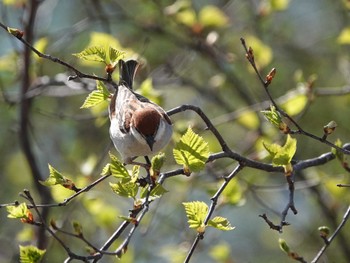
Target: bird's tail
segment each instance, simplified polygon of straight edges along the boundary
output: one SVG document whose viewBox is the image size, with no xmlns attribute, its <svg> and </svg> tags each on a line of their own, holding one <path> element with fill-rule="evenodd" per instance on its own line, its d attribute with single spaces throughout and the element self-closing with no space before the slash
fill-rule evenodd
<svg viewBox="0 0 350 263">
<path fill-rule="evenodd" d="M 125 60 L 120 60 L 119 63 L 119 84 L 124 84 L 129 88 L 132 90 L 133 88 L 133 82 L 135 75 L 136 72 L 139 65 L 139 64 L 137 61 L 133 60 L 123 61 Z"/>
</svg>

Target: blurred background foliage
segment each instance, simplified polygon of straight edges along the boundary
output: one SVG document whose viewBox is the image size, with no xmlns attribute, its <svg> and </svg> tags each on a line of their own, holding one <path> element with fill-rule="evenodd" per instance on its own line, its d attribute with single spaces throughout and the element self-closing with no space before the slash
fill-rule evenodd
<svg viewBox="0 0 350 263">
<path fill-rule="evenodd" d="M 65 1 L 51 0 L 41 2 L 34 24 L 34 46 L 43 52 L 60 58 L 86 73 L 104 76 L 104 64 L 82 62 L 72 55 L 91 45 L 109 45 L 127 52 L 126 58 L 136 58 L 143 64 L 136 77 L 136 90 L 159 103 L 167 110 L 183 104 L 193 104 L 202 108 L 235 151 L 250 158 L 270 162 L 261 142 L 284 142 L 285 138 L 263 118 L 259 111 L 269 107 L 269 103 L 261 85 L 246 60 L 239 38 L 243 36 L 252 48 L 263 77 L 275 66 L 277 74 L 269 90 L 287 112 L 295 117 L 304 129 L 322 137 L 324 125 L 333 119 L 339 126 L 329 140 L 349 142 L 350 128 L 350 67 L 349 46 L 350 42 L 349 1 L 345 0 L 230 0 L 210 0 L 200 1 L 178 0 L 129 1 L 115 0 L 96 1 L 92 0 Z M 336 160 L 323 166 L 310 168 L 297 175 L 295 201 L 299 214 L 286 217 L 291 226 L 285 228 L 282 234 L 272 231 L 258 215 L 267 212 L 273 220 L 279 221 L 278 214 L 289 200 L 284 176 L 247 168 L 230 184 L 221 197 L 217 213 L 228 218 L 236 230 L 227 232 L 209 229 L 190 262 L 293 262 L 278 248 L 278 238 L 283 237 L 290 246 L 307 260 L 311 260 L 323 244 L 317 231 L 319 225 L 328 225 L 333 232 L 350 200 L 349 189 L 335 187 L 337 183 L 349 183 L 349 177 Z M 109 123 L 105 104 L 88 110 L 79 109 L 85 98 L 95 85 L 94 81 L 82 80 L 66 81 L 70 73 L 60 65 L 34 56 L 30 70 L 31 82 L 26 96 L 32 100 L 29 117 L 32 146 L 42 174 L 48 175 L 48 162 L 82 188 L 98 178 L 102 168 L 108 161 L 108 151 L 114 152 L 108 133 Z M 125 255 L 120 262 L 182 262 L 195 235 L 194 231 L 188 229 L 182 202 L 200 200 L 209 204 L 211 195 L 215 192 L 222 179 L 236 164 L 231 161 L 221 160 L 207 165 L 206 170 L 188 177 L 179 176 L 166 180 L 165 187 L 169 192 L 151 206 L 151 211 L 142 222 Z M 10 203 L 19 198 L 18 193 L 26 187 L 36 196 L 27 162 L 19 144 L 19 110 L 23 62 L 21 58 L 25 46 L 2 30 L 0 34 L 0 185 L 0 203 Z M 65 207 L 50 209 L 50 218 L 54 218 L 59 226 L 71 229 L 71 221 L 80 221 L 85 237 L 98 247 L 111 235 L 121 222 L 117 215 L 127 215 L 133 201 L 117 197 L 106 182 L 100 184 Z M 18 244 L 35 244 L 35 228 L 7 218 L 6 209 L 0 209 L 0 262 L 15 262 L 18 255 Z M 220 151 L 220 147 L 195 114 L 185 112 L 172 117 L 175 127 L 174 142 L 190 126 L 209 142 L 211 152 Z M 0 6 L 0 19 L 5 25 L 21 29 L 28 13 L 26 0 L 2 0 Z M 323 257 L 321 262 L 349 262 L 342 247 L 350 245 L 350 228 L 349 223 Z M 299 140 L 295 160 L 313 158 L 330 151 L 329 147 L 301 136 L 294 136 Z M 57 242 L 49 238 L 47 246 L 46 262 L 62 262 L 66 255 Z M 71 193 L 57 186 L 51 189 L 55 202 L 60 202 Z M 68 237 L 61 237 L 76 252 L 84 253 L 84 244 Z M 171 153 L 174 141 L 166 148 L 167 160 L 165 170 L 177 168 Z M 116 262 L 114 257 L 104 257 L 103 262 Z M 327 90 L 331 95 L 321 95 Z"/>
</svg>

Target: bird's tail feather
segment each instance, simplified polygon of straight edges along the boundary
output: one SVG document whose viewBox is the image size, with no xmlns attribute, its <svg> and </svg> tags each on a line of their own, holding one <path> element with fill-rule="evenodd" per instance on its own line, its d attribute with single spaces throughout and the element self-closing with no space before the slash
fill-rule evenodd
<svg viewBox="0 0 350 263">
<path fill-rule="evenodd" d="M 133 81 L 139 64 L 137 61 L 133 60 L 123 61 L 125 60 L 120 60 L 119 63 L 119 84 L 126 84 L 128 88 L 133 89 Z"/>
</svg>

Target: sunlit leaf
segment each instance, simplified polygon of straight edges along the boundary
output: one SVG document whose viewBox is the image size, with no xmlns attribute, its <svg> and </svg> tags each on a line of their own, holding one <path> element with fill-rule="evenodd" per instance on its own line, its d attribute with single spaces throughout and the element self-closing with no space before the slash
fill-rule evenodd
<svg viewBox="0 0 350 263">
<path fill-rule="evenodd" d="M 141 95 L 147 98 L 153 102 L 159 105 L 162 105 L 163 103 L 163 97 L 160 92 L 154 89 L 153 87 L 152 78 L 148 78 L 144 80 L 139 87 L 139 88 L 136 92 Z"/>
<path fill-rule="evenodd" d="M 91 32 L 90 35 L 90 41 L 88 44 L 88 46 L 95 46 L 104 45 L 108 45 L 117 49 L 124 50 L 121 45 L 118 39 L 117 39 L 111 34 L 100 32 Z"/>
<path fill-rule="evenodd" d="M 153 199 L 159 198 L 163 195 L 168 192 L 162 185 L 158 184 L 152 189 L 152 190 L 150 194 L 149 193 L 150 200 L 155 200 Z M 145 198 L 147 196 L 148 190 L 147 188 L 144 188 L 141 193 L 140 196 L 141 198 Z"/>
<path fill-rule="evenodd" d="M 217 7 L 212 5 L 205 5 L 200 11 L 198 17 L 198 19 L 201 25 L 205 27 L 223 27 L 223 26 L 227 25 L 229 20 L 227 15 L 221 10 Z"/>
<path fill-rule="evenodd" d="M 209 254 L 212 258 L 216 260 L 215 262 L 230 262 L 231 254 L 231 249 L 228 243 L 220 242 L 219 244 L 212 246 L 209 252 Z"/>
<path fill-rule="evenodd" d="M 38 247 L 30 246 L 19 246 L 20 250 L 20 263 L 37 263 L 41 262 L 42 259 L 46 251 L 47 250 L 43 250 L 36 248 Z"/>
<path fill-rule="evenodd" d="M 239 180 L 231 180 L 227 187 L 225 189 L 222 194 L 223 201 L 228 203 L 232 205 L 241 205 L 245 202 L 243 190 L 238 181 Z"/>
<path fill-rule="evenodd" d="M 210 220 L 209 219 L 208 226 L 210 226 L 216 228 L 220 230 L 229 231 L 234 229 L 236 227 L 232 227 L 230 223 L 227 218 L 221 217 L 222 216 L 217 216 Z"/>
<path fill-rule="evenodd" d="M 120 59 L 123 59 L 125 54 L 125 52 L 123 51 L 118 50 L 110 46 L 109 49 L 109 60 L 108 62 L 114 65 L 118 63 Z"/>
<path fill-rule="evenodd" d="M 83 104 L 80 108 L 82 109 L 85 108 L 89 108 L 94 106 L 104 101 L 105 100 L 105 96 L 99 91 L 94 90 L 94 91 L 91 92 L 85 100 Z"/>
<path fill-rule="evenodd" d="M 103 63 L 107 64 L 107 58 L 106 49 L 102 46 L 91 46 L 78 53 L 74 53 L 73 55 L 81 59 L 83 59 L 89 61 L 103 62 Z"/>
<path fill-rule="evenodd" d="M 8 214 L 8 218 L 9 218 L 28 219 L 28 215 L 30 212 L 25 203 L 22 203 L 17 206 L 8 206 L 6 207 Z"/>
<path fill-rule="evenodd" d="M 280 11 L 287 9 L 290 1 L 288 0 L 269 0 L 270 4 L 270 5 L 273 10 Z"/>
<path fill-rule="evenodd" d="M 307 104 L 308 100 L 306 94 L 290 93 L 287 100 L 286 100 L 280 105 L 283 110 L 291 116 L 294 116 L 298 114 L 304 110 Z"/>
<path fill-rule="evenodd" d="M 40 181 L 40 183 L 46 186 L 49 186 L 60 185 L 68 189 L 73 190 L 75 189 L 75 185 L 74 184 L 71 180 L 64 176 L 53 167 L 49 164 L 48 163 L 49 171 L 49 177 L 44 181 Z"/>
<path fill-rule="evenodd" d="M 114 177 L 119 178 L 126 179 L 130 179 L 131 177 L 128 171 L 125 167 L 118 159 L 116 156 L 110 153 L 109 152 L 110 160 L 111 160 L 110 165 L 109 167 L 110 171 Z"/>
<path fill-rule="evenodd" d="M 347 27 L 343 29 L 337 39 L 337 42 L 340 44 L 350 44 L 350 27 Z"/>
<path fill-rule="evenodd" d="M 138 186 L 138 185 L 132 182 L 119 182 L 117 183 L 110 183 L 110 186 L 115 193 L 120 196 L 125 197 L 131 198 L 135 198 L 138 192 L 139 187 Z"/>
<path fill-rule="evenodd" d="M 206 230 L 205 229 L 204 221 L 207 215 L 208 211 L 208 206 L 203 202 L 198 201 L 195 201 L 191 202 L 184 202 L 183 204 L 185 208 L 186 213 L 188 220 L 189 227 L 197 229 L 198 232 L 202 233 Z"/>
<path fill-rule="evenodd" d="M 151 163 L 152 172 L 152 176 L 158 176 L 160 172 L 160 171 L 164 164 L 166 159 L 165 154 L 160 152 L 152 158 Z"/>
<path fill-rule="evenodd" d="M 187 26 L 190 27 L 196 23 L 197 21 L 196 13 L 195 12 L 192 8 L 187 8 L 189 9 L 182 10 L 177 13 L 176 14 L 176 19 L 178 22 Z"/>
<path fill-rule="evenodd" d="M 263 144 L 265 148 L 270 154 L 272 158 L 272 164 L 275 166 L 284 166 L 290 164 L 291 161 L 296 151 L 297 141 L 296 139 L 293 139 L 288 133 L 286 142 L 284 146 L 281 146 L 277 144 L 271 144 L 263 143 Z"/>
<path fill-rule="evenodd" d="M 102 227 L 103 226 L 110 226 L 112 227 L 115 223 L 115 219 L 123 212 L 119 211 L 119 207 L 112 203 L 106 202 L 106 200 L 102 197 L 107 193 L 100 193 L 102 194 L 101 198 L 96 197 L 92 199 L 88 198 L 84 199 L 84 206 L 96 224 Z"/>
<path fill-rule="evenodd" d="M 261 112 L 269 122 L 278 128 L 280 127 L 281 123 L 283 123 L 282 119 L 279 113 L 274 106 L 271 105 L 270 108 L 270 110 L 265 110 L 261 111 Z"/>
<path fill-rule="evenodd" d="M 256 61 L 258 67 L 264 68 L 266 66 L 271 62 L 273 57 L 273 53 L 270 47 L 266 45 L 259 39 L 254 36 L 247 36 L 245 39 L 247 44 L 251 47 L 253 48 L 254 52 L 255 61 Z"/>
<path fill-rule="evenodd" d="M 238 122 L 245 127 L 251 130 L 254 130 L 258 128 L 260 124 L 259 117 L 258 119 L 257 113 L 251 110 L 245 110 L 245 111 L 241 113 L 237 119 Z"/>
<path fill-rule="evenodd" d="M 44 53 L 45 53 L 48 43 L 48 39 L 47 37 L 43 37 L 36 41 L 35 45 L 34 43 L 34 48 L 38 50 L 39 52 Z M 40 57 L 36 56 L 32 57 L 37 61 L 40 61 L 41 59 Z"/>
<path fill-rule="evenodd" d="M 181 165 L 184 165 L 185 168 L 189 168 L 192 171 L 197 172 L 203 169 L 207 160 L 209 156 L 209 147 L 207 142 L 205 142 L 203 138 L 193 132 L 191 128 L 188 128 L 187 132 L 182 136 L 180 140 L 176 145 L 173 151 L 174 157 L 176 162 Z"/>
<path fill-rule="evenodd" d="M 105 101 L 110 97 L 110 93 L 105 85 L 102 81 L 96 81 L 97 90 L 92 91 L 85 100 L 83 104 L 80 108 L 90 108 Z"/>
</svg>

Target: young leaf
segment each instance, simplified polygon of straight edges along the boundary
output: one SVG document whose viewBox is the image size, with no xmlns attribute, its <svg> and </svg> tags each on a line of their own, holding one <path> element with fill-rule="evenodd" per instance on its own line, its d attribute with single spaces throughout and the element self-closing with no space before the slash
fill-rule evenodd
<svg viewBox="0 0 350 263">
<path fill-rule="evenodd" d="M 46 251 L 47 250 L 41 250 L 36 247 L 32 246 L 19 246 L 20 250 L 20 262 L 23 263 L 37 263 L 41 262 L 42 258 Z"/>
<path fill-rule="evenodd" d="M 115 184 L 114 183 L 110 183 L 110 186 L 114 192 L 120 196 L 125 197 L 136 199 L 135 198 L 138 192 L 138 185 L 132 182 L 128 182 L 122 183 L 124 182 L 119 182 Z"/>
<path fill-rule="evenodd" d="M 211 226 L 220 230 L 229 231 L 234 229 L 236 227 L 232 227 L 230 223 L 227 218 L 224 218 L 220 216 L 216 216 L 218 217 L 215 217 L 211 220 L 209 220 L 208 225 L 209 226 Z"/>
<path fill-rule="evenodd" d="M 283 132 L 283 133 L 288 134 L 290 130 L 290 129 L 287 124 L 284 123 L 279 113 L 274 106 L 270 105 L 270 110 L 261 111 L 261 112 L 269 122 L 275 126 Z"/>
<path fill-rule="evenodd" d="M 162 185 L 158 184 L 152 189 L 152 190 L 149 196 L 150 198 L 150 200 L 155 200 L 153 199 L 159 198 L 164 194 L 167 192 L 168 192 Z M 140 195 L 141 198 L 146 198 L 148 191 L 148 189 L 147 188 L 143 188 L 143 190 Z"/>
<path fill-rule="evenodd" d="M 72 224 L 74 231 L 76 235 L 82 235 L 82 226 L 79 222 L 75 221 L 72 223 Z"/>
<path fill-rule="evenodd" d="M 119 61 L 120 59 L 124 58 L 125 52 L 118 50 L 112 47 L 109 47 L 109 59 L 108 63 L 114 65 L 116 65 Z"/>
<path fill-rule="evenodd" d="M 290 249 L 285 240 L 280 238 L 279 239 L 279 245 L 281 250 L 288 254 L 290 253 Z"/>
<path fill-rule="evenodd" d="M 161 105 L 163 102 L 163 97 L 160 92 L 153 87 L 152 78 L 148 77 L 150 78 L 145 79 L 140 85 L 137 91 L 137 93 L 147 98 L 153 102 L 159 105 Z"/>
<path fill-rule="evenodd" d="M 119 161 L 117 157 L 110 153 L 109 153 L 111 161 L 109 168 L 110 171 L 113 176 L 117 178 L 128 179 L 129 181 L 131 177 L 128 171 L 123 164 Z"/>
<path fill-rule="evenodd" d="M 97 90 L 92 91 L 85 100 L 83 104 L 80 108 L 90 108 L 106 100 L 110 97 L 110 93 L 103 82 L 101 81 L 96 81 Z"/>
<path fill-rule="evenodd" d="M 268 151 L 272 158 L 272 164 L 275 166 L 284 166 L 290 164 L 291 160 L 294 155 L 296 151 L 296 143 L 297 143 L 296 139 L 294 139 L 289 135 L 287 135 L 287 139 L 285 144 L 286 145 L 282 146 L 275 144 L 269 144 L 263 143 L 264 147 Z"/>
<path fill-rule="evenodd" d="M 80 107 L 81 109 L 86 108 L 90 108 L 104 101 L 105 99 L 105 97 L 101 92 L 94 90 L 86 98 L 82 106 Z"/>
<path fill-rule="evenodd" d="M 102 62 L 106 64 L 107 64 L 107 56 L 105 48 L 101 46 L 91 46 L 78 53 L 72 54 L 75 56 L 81 59 L 82 59 L 90 61 Z"/>
<path fill-rule="evenodd" d="M 209 156 L 209 147 L 207 142 L 205 142 L 203 138 L 193 132 L 191 128 L 188 128 L 187 132 L 182 136 L 180 140 L 176 145 L 173 151 L 173 153 L 175 160 L 178 164 L 183 165 L 185 169 L 189 169 L 192 171 L 197 172 L 203 169 L 207 160 Z"/>
<path fill-rule="evenodd" d="M 8 218 L 17 218 L 26 220 L 31 219 L 32 219 L 32 216 L 30 211 L 25 203 L 21 203 L 20 205 L 16 206 L 7 206 Z"/>
<path fill-rule="evenodd" d="M 198 201 L 194 201 L 192 202 L 184 202 L 183 204 L 185 208 L 186 214 L 188 219 L 188 223 L 190 228 L 196 228 L 199 233 L 204 233 L 205 229 L 204 221 L 208 211 L 208 206 L 203 202 Z"/>
<path fill-rule="evenodd" d="M 329 236 L 330 232 L 330 231 L 329 227 L 325 226 L 320 226 L 319 228 L 318 226 L 318 230 L 319 232 L 321 237 L 327 238 Z"/>
<path fill-rule="evenodd" d="M 201 25 L 205 27 L 215 27 L 219 28 L 227 25 L 229 21 L 229 20 L 226 14 L 217 7 L 212 5 L 206 5 L 200 10 L 198 19 Z"/>
<path fill-rule="evenodd" d="M 49 171 L 50 173 L 48 178 L 44 181 L 40 181 L 40 183 L 46 186 L 60 185 L 68 189 L 76 191 L 77 189 L 74 183 L 69 179 L 64 176 L 49 164 L 48 163 Z"/>
<path fill-rule="evenodd" d="M 158 176 L 162 167 L 164 164 L 166 158 L 164 153 L 159 153 L 153 157 L 151 161 L 151 168 L 152 176 Z"/>
</svg>

